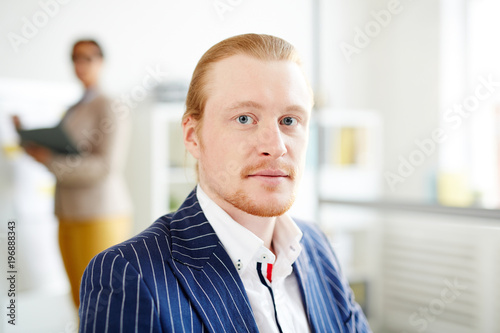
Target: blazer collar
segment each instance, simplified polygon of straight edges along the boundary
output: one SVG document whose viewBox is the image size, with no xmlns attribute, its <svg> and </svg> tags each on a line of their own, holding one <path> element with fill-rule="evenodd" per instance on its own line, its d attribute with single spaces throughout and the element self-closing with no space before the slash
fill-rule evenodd
<svg viewBox="0 0 500 333">
<path fill-rule="evenodd" d="M 344 318 L 337 307 L 341 306 L 345 309 L 350 309 L 345 300 L 341 295 L 337 295 L 336 300 L 336 306 L 324 306 L 330 303 L 328 299 L 333 296 L 325 289 L 324 280 L 328 280 L 339 288 L 342 286 L 336 275 L 328 276 L 328 272 L 331 268 L 322 267 L 322 264 L 328 265 L 328 261 L 324 261 L 314 249 L 317 241 L 307 234 L 301 226 L 304 232 L 304 236 L 301 242 L 303 250 L 296 261 L 293 266 L 298 280 L 306 312 L 310 326 L 312 332 L 323 332 L 342 333 L 351 331 L 345 327 L 350 318 Z"/>
<path fill-rule="evenodd" d="M 179 209 L 172 216 L 170 223 L 170 229 L 172 252 L 172 259 L 171 264 L 173 271 L 186 294 L 202 319 L 205 326 L 211 332 L 250 332 L 257 333 L 258 330 L 245 289 L 236 269 L 213 229 L 203 213 L 197 199 L 194 189 Z"/>
<path fill-rule="evenodd" d="M 177 211 L 172 216 L 170 223 L 170 230 L 172 245 L 172 259 L 188 266 L 197 269 L 202 269 L 206 263 L 210 258 L 212 253 L 219 244 L 219 240 L 215 232 L 203 213 L 197 199 L 195 191 L 193 191 Z"/>
</svg>

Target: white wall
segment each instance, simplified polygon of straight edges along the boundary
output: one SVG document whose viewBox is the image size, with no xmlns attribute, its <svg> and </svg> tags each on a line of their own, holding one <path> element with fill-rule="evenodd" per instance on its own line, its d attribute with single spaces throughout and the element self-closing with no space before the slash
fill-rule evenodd
<svg viewBox="0 0 500 333">
<path fill-rule="evenodd" d="M 118 93 L 125 91 L 139 82 L 146 74 L 146 67 L 158 68 L 167 73 L 167 79 L 189 79 L 196 63 L 204 51 L 217 42 L 227 37 L 242 33 L 252 32 L 273 34 L 285 38 L 299 48 L 309 68 L 311 61 L 311 34 L 310 1 L 290 0 L 269 1 L 259 0 L 207 0 L 173 1 L 149 0 L 144 1 L 120 0 L 26 0 L 22 1 L 5 1 L 0 3 L 0 47 L 2 54 L 0 65 L 0 76 L 41 80 L 74 81 L 70 60 L 71 45 L 77 38 L 91 36 L 101 41 L 106 52 L 107 64 L 103 85 L 110 91 Z M 26 38 L 26 43 L 11 43 L 12 33 L 22 37 L 29 31 L 25 20 L 34 23 L 38 22 L 40 26 L 31 38 Z M 44 8 L 49 8 L 45 12 L 54 11 L 53 17 L 44 14 Z"/>
<path fill-rule="evenodd" d="M 325 70 L 322 78 L 325 101 L 330 107 L 338 109 L 371 109 L 380 114 L 384 124 L 383 151 L 383 171 L 397 173 L 400 164 L 399 155 L 407 158 L 416 148 L 414 141 L 428 138 L 433 130 L 438 127 L 439 104 L 440 46 L 440 20 L 439 1 L 431 0 L 412 1 L 408 0 L 356 0 L 352 1 L 334 0 L 322 0 L 324 20 L 327 26 L 323 31 L 323 48 L 322 65 Z M 391 189 L 383 178 L 385 196 L 392 199 L 405 200 L 427 200 L 431 195 L 430 191 L 437 163 L 437 153 L 433 153 L 408 177 Z M 378 13 L 389 10 L 392 5 L 396 7 L 384 24 L 379 24 L 380 30 L 374 30 L 366 46 L 355 40 L 358 28 L 364 31 L 372 22 L 377 22 L 372 12 Z M 357 53 L 348 54 L 342 51 L 341 46 L 344 42 L 357 48 Z"/>
</svg>

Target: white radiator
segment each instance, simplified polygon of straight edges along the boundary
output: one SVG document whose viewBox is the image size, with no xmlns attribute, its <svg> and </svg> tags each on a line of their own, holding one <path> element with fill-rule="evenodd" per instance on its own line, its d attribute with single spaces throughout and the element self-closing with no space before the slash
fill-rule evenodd
<svg viewBox="0 0 500 333">
<path fill-rule="evenodd" d="M 385 215 L 383 222 L 382 244 L 383 244 L 381 273 L 382 289 L 382 325 L 384 332 L 480 333 L 500 333 L 500 222 L 496 221 L 466 218 L 452 218 L 431 214 L 407 213 Z"/>
</svg>

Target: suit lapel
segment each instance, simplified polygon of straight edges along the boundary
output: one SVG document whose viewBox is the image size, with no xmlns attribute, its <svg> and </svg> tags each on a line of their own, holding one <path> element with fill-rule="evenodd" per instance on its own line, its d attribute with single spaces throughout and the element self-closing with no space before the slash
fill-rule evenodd
<svg viewBox="0 0 500 333">
<path fill-rule="evenodd" d="M 331 293 L 324 284 L 324 279 L 320 277 L 323 268 L 313 263 L 317 261 L 310 257 L 312 252 L 308 247 L 307 240 L 301 244 L 305 247 L 293 266 L 299 283 L 306 312 L 310 326 L 312 332 L 344 332 L 341 316 L 336 305 L 331 304 Z"/>
<path fill-rule="evenodd" d="M 299 285 L 301 292 L 304 305 L 310 326 L 312 332 L 321 332 L 321 325 L 316 315 L 317 308 L 315 300 L 316 300 L 314 284 L 311 280 L 309 274 L 307 274 L 310 264 L 308 258 L 302 254 L 298 258 L 294 264 L 294 271 L 296 274 Z"/>
<path fill-rule="evenodd" d="M 175 214 L 174 213 L 170 222 L 170 227 L 172 246 L 172 262 L 169 262 L 180 284 L 205 325 L 210 332 L 258 332 L 249 301 L 243 285 L 234 265 L 202 211 L 194 190 Z"/>
</svg>

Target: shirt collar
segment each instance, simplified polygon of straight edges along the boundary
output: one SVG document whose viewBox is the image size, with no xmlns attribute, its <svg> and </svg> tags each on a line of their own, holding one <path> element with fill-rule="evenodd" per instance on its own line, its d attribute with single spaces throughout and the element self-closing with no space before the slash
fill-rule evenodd
<svg viewBox="0 0 500 333">
<path fill-rule="evenodd" d="M 233 219 L 221 208 L 212 200 L 208 196 L 202 189 L 199 184 L 197 187 L 197 195 L 200 206 L 205 216 L 213 228 L 238 271 L 240 272 L 250 266 L 255 265 L 254 262 L 259 250 L 264 247 L 264 242 L 258 237 Z M 277 218 L 273 239 L 273 245 L 277 255 L 280 268 L 276 267 L 279 270 L 291 271 L 291 265 L 295 262 L 301 251 L 300 239 L 302 238 L 302 233 L 293 220 L 286 213 Z"/>
<path fill-rule="evenodd" d="M 300 243 L 303 233 L 288 214 L 284 214 L 277 219 L 273 236 L 273 243 L 277 258 L 274 270 L 274 275 L 279 276 L 285 276 L 291 273 L 291 267 L 301 253 L 302 247 Z"/>
</svg>

